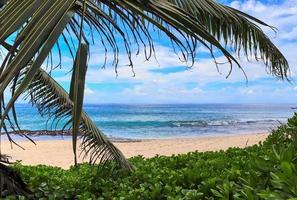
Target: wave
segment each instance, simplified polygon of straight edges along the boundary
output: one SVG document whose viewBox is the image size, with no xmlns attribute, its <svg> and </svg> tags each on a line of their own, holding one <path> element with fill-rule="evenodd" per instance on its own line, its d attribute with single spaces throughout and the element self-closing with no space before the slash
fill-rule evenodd
<svg viewBox="0 0 297 200">
<path fill-rule="evenodd" d="M 190 121 L 184 121 L 172 122 L 172 125 L 178 127 L 195 127 L 195 126 L 199 127 L 216 126 L 222 126 L 239 125 L 262 124 L 277 124 L 281 122 L 279 120 L 271 119 L 266 119 L 264 120 L 208 120 Z"/>
<path fill-rule="evenodd" d="M 106 127 L 114 127 L 131 128 L 136 127 L 134 128 L 145 127 L 173 127 L 171 128 L 178 127 L 208 127 L 229 126 L 240 126 L 244 125 L 263 124 L 270 124 L 275 125 L 279 124 L 279 120 L 275 119 L 256 119 L 254 120 L 248 119 L 246 120 L 199 120 L 169 121 L 141 121 L 111 121 L 97 122 L 98 127 L 99 126 Z"/>
<path fill-rule="evenodd" d="M 205 127 L 210 126 L 230 126 L 243 125 L 262 124 L 272 124 L 276 125 L 284 122 L 286 121 L 282 121 L 274 119 L 260 119 L 258 120 L 218 120 L 200 121 L 187 121 L 175 122 L 171 123 L 175 126 L 180 127 L 190 127 L 201 126 Z"/>
<path fill-rule="evenodd" d="M 198 126 L 199 127 L 216 126 L 223 126 L 230 125 L 238 123 L 237 122 L 233 120 L 218 120 L 208 121 L 201 120 L 197 121 L 184 121 L 172 122 L 172 125 L 178 127 L 194 127 Z"/>
</svg>

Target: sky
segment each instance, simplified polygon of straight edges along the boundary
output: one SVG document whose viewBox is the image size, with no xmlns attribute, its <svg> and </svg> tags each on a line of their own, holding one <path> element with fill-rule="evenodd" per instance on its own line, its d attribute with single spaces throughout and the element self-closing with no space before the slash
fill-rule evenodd
<svg viewBox="0 0 297 200">
<path fill-rule="evenodd" d="M 254 62 L 247 62 L 242 58 L 240 62 L 244 69 L 248 78 L 248 83 L 240 69 L 234 69 L 231 76 L 226 80 L 226 76 L 228 71 L 226 67 L 221 69 L 221 73 L 218 72 L 212 60 L 209 56 L 205 56 L 206 52 L 202 47 L 198 54 L 197 61 L 193 67 L 189 68 L 183 63 L 180 62 L 177 56 L 173 51 L 164 38 L 156 38 L 155 44 L 156 52 L 156 59 L 153 58 L 149 61 L 145 61 L 143 54 L 133 57 L 135 75 L 134 77 L 130 67 L 126 66 L 128 61 L 124 54 L 119 56 L 121 60 L 117 77 L 113 67 L 100 68 L 104 59 L 104 55 L 101 46 L 92 46 L 86 81 L 85 96 L 84 102 L 90 104 L 116 103 L 123 104 L 155 104 L 178 103 L 297 103 L 297 90 L 296 77 L 297 55 L 296 51 L 297 45 L 297 1 L 286 0 L 284 1 L 272 1 L 268 0 L 264 1 L 249 0 L 247 1 L 220 1 L 223 3 L 245 12 L 262 20 L 278 29 L 277 34 L 268 29 L 264 29 L 271 39 L 281 50 L 288 60 L 291 68 L 291 77 L 292 83 L 281 81 L 267 74 L 263 64 Z M 54 71 L 53 76 L 65 89 L 69 84 L 71 72 L 65 67 Z M 65 66 L 71 58 L 64 57 Z"/>
</svg>

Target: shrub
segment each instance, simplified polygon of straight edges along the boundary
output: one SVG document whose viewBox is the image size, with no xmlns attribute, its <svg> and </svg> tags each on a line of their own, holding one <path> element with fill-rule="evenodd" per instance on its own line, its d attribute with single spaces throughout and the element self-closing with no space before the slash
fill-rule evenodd
<svg viewBox="0 0 297 200">
<path fill-rule="evenodd" d="M 19 172 L 35 193 L 35 198 L 40 199 L 157 199 L 252 199 L 292 199 L 297 197 L 297 133 L 296 129 L 297 125 L 297 114 L 293 118 L 289 119 L 287 125 L 282 125 L 277 129 L 272 132 L 265 142 L 249 147 L 243 149 L 237 148 L 230 148 L 226 151 L 208 152 L 194 152 L 186 154 L 167 157 L 163 156 L 157 156 L 148 160 L 140 156 L 129 159 L 136 169 L 131 173 L 121 170 L 117 170 L 110 172 L 111 163 L 104 166 L 90 166 L 86 164 L 82 164 L 78 167 L 65 170 L 56 167 L 42 166 L 25 166 L 18 162 L 14 167 Z"/>
</svg>

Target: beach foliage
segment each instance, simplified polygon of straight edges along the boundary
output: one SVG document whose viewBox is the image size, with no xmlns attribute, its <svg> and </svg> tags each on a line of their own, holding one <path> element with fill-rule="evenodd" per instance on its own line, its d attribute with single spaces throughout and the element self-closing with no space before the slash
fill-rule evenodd
<svg viewBox="0 0 297 200">
<path fill-rule="evenodd" d="M 39 108 L 40 113 L 52 118 L 57 122 L 65 122 L 64 127 L 72 130 L 74 159 L 76 162 L 77 141 L 79 134 L 83 137 L 82 149 L 84 153 L 90 155 L 90 163 L 114 160 L 120 167 L 131 169 L 131 167 L 120 151 L 107 140 L 103 134 L 92 122 L 82 110 L 85 78 L 88 65 L 87 61 L 90 54 L 89 46 L 99 46 L 106 54 L 101 58 L 105 61 L 103 67 L 110 65 L 114 67 L 116 72 L 119 62 L 119 56 L 123 51 L 127 56 L 128 64 L 134 74 L 132 56 L 133 52 L 137 55 L 142 51 L 146 61 L 155 56 L 155 50 L 153 38 L 157 35 L 166 36 L 171 43 L 173 48 L 180 58 L 190 66 L 194 64 L 199 49 L 203 48 L 209 51 L 217 66 L 221 64 L 215 59 L 223 57 L 229 65 L 230 72 L 226 74 L 227 78 L 235 66 L 243 70 L 235 55 L 243 55 L 247 58 L 263 62 L 269 73 L 281 79 L 287 79 L 289 67 L 287 61 L 279 50 L 262 31 L 261 27 L 267 27 L 274 28 L 259 20 L 247 14 L 212 0 L 68 0 L 0 0 L 0 47 L 2 58 L 0 69 L 0 108 L 1 120 L 0 129 L 5 131 L 10 141 L 15 143 L 8 132 L 8 128 L 16 130 L 20 129 L 14 104 L 19 97 L 25 93 L 30 102 Z M 72 56 L 73 67 L 69 70 L 72 72 L 69 91 L 63 91 L 54 80 L 49 81 L 51 72 L 62 67 L 63 57 Z M 8 95 L 4 96 L 5 91 L 12 94 L 10 99 L 6 102 Z M 112 58 L 109 63 L 106 59 L 109 54 Z"/>
<path fill-rule="evenodd" d="M 293 118 L 289 119 L 288 124 L 282 125 L 271 133 L 267 140 L 254 146 L 243 148 L 230 148 L 226 151 L 206 152 L 192 152 L 187 154 L 168 156 L 158 156 L 148 159 L 139 156 L 129 159 L 136 169 L 132 172 L 122 169 L 111 173 L 108 168 L 116 164 L 114 163 L 109 163 L 103 167 L 93 166 L 82 164 L 77 167 L 66 170 L 57 167 L 41 166 L 24 166 L 18 163 L 13 167 L 19 172 L 35 193 L 35 197 L 41 199 L 157 199 L 227 199 L 249 199 L 254 200 L 261 199 L 274 200 L 289 199 L 296 199 L 297 195 L 297 113 Z"/>
</svg>

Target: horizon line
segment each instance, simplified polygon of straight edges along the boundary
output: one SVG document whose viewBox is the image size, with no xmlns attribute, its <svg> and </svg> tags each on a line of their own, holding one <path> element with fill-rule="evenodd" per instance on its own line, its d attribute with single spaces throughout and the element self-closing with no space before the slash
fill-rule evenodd
<svg viewBox="0 0 297 200">
<path fill-rule="evenodd" d="M 296 104 L 297 106 L 297 101 L 296 103 L 290 102 L 271 103 L 264 102 L 264 103 L 246 102 L 241 103 L 233 102 L 232 103 L 224 102 L 209 103 L 205 102 L 197 103 L 179 103 L 181 102 L 173 103 L 169 103 L 171 102 L 165 103 L 115 103 L 112 102 L 108 103 L 84 103 L 84 105 L 129 105 L 127 106 L 136 105 L 289 105 Z M 20 105 L 33 104 L 29 102 L 28 103 L 24 102 L 19 102 L 21 103 L 16 103 L 16 105 Z"/>
</svg>

